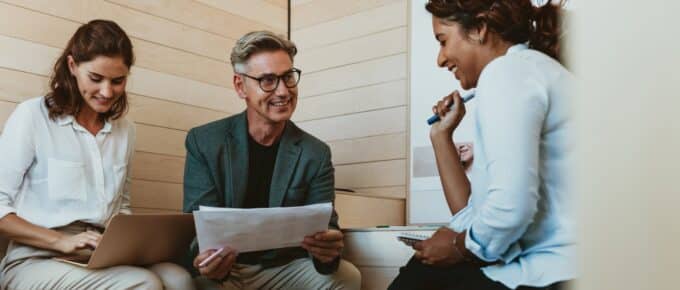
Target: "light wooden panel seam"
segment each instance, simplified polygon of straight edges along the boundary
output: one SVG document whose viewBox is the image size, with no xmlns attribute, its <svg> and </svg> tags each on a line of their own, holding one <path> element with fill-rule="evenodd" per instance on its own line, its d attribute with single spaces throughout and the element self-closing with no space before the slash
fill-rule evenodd
<svg viewBox="0 0 680 290">
<path fill-rule="evenodd" d="M 406 159 L 384 161 L 335 166 L 335 174 L 336 186 L 342 188 L 351 188 L 391 186 L 402 186 L 406 184 Z"/>
<path fill-rule="evenodd" d="M 231 67 L 228 63 L 220 61 L 157 44 L 133 37 L 131 37 L 136 55 L 136 66 L 192 79 L 198 81 L 231 88 L 233 75 Z M 80 23 L 11 5 L 0 3 L 0 34 L 43 44 L 56 48 L 60 51 L 64 47 L 71 36 L 80 25 Z"/>
<path fill-rule="evenodd" d="M 298 3 L 292 7 L 291 24 L 293 30 L 297 30 L 318 24 L 365 11 L 374 9 L 378 7 L 398 1 L 405 1 L 403 0 L 346 0 L 342 1 L 332 0 L 314 0 L 303 4 Z"/>
<path fill-rule="evenodd" d="M 131 176 L 136 179 L 140 179 L 149 181 L 166 182 L 183 184 L 185 158 L 173 156 L 143 152 L 135 152 L 131 167 Z"/>
<path fill-rule="evenodd" d="M 299 99 L 297 108 L 293 118 L 294 121 L 299 122 L 332 117 L 395 107 L 407 105 L 407 92 L 406 81 L 403 79 L 341 91 L 312 97 L 308 97 Z"/>
<path fill-rule="evenodd" d="M 354 88 L 383 83 L 398 80 L 405 79 L 407 75 L 407 55 L 403 53 L 398 54 L 364 62 L 316 72 L 309 74 L 305 74 L 300 83 L 300 94 L 308 97 L 346 90 Z"/>
<path fill-rule="evenodd" d="M 195 0 L 209 6 L 229 12 L 262 23 L 267 23 L 281 31 L 287 30 L 287 9 L 264 1 L 244 0 Z"/>
<path fill-rule="evenodd" d="M 406 158 L 406 133 L 391 134 L 353 139 L 338 140 L 327 142 L 331 149 L 333 161 L 334 165 L 338 165 L 377 161 L 381 161 L 393 159 L 402 159 Z"/>
<path fill-rule="evenodd" d="M 335 208 L 338 213 L 340 226 L 343 228 L 351 228 L 370 227 L 380 225 L 403 225 L 405 220 L 404 214 L 405 200 L 400 200 L 384 199 L 367 197 L 353 196 L 340 193 L 336 193 L 335 198 Z M 380 208 L 380 214 L 376 215 L 376 208 Z"/>
<path fill-rule="evenodd" d="M 20 0 L 2 0 L 5 2 L 55 16 L 61 17 L 83 23 L 95 18 L 114 19 L 129 35 L 156 43 L 220 60 L 227 61 L 229 57 L 223 52 L 231 50 L 234 40 L 183 25 L 179 23 L 143 13 L 118 5 L 100 0 L 72 0 L 66 5 L 57 1 L 41 0 L 26 1 Z"/>
<path fill-rule="evenodd" d="M 236 112 L 242 110 L 245 106 L 244 102 L 237 98 L 234 90 L 188 79 L 139 67 L 133 67 L 128 82 L 128 92 L 146 96 L 154 97 L 226 112 Z M 51 74 L 52 67 L 60 53 L 58 49 L 37 43 L 0 35 L 0 42 L 4 44 L 0 48 L 0 67 L 47 76 Z M 18 55 L 31 55 L 31 57 L 14 57 Z"/>
<path fill-rule="evenodd" d="M 325 69 L 338 67 L 350 64 L 358 63 L 400 53 L 405 53 L 407 44 L 407 31 L 405 27 L 399 27 L 394 29 L 353 39 L 346 41 L 318 48 L 304 49 L 296 59 L 296 65 L 301 69 L 307 73 L 311 73 Z"/>
<path fill-rule="evenodd" d="M 220 9 L 216 9 L 194 1 L 188 0 L 162 0 L 148 1 L 126 0 L 104 0 L 135 10 L 146 13 L 172 21 L 176 21 L 191 27 L 233 39 L 237 39 L 247 32 L 255 30 L 269 30 L 282 34 L 286 30 L 280 30 L 261 22 L 257 22 L 235 14 L 224 11 Z"/>
<path fill-rule="evenodd" d="M 181 184 L 168 183 L 148 181 L 133 179 L 131 183 L 130 193 L 131 195 L 131 207 L 140 208 L 166 209 L 171 210 L 181 210 L 183 201 L 183 189 Z"/>
<path fill-rule="evenodd" d="M 174 210 L 162 209 L 148 208 L 132 207 L 131 210 L 133 214 L 174 214 L 181 213 L 181 210 Z"/>
<path fill-rule="evenodd" d="M 138 95 L 129 93 L 130 106 L 130 110 L 127 117 L 141 124 L 151 125 L 161 127 L 183 130 L 187 131 L 192 128 L 209 122 L 229 116 L 232 113 L 227 113 L 155 98 Z M 31 98 L 43 96 L 47 91 L 47 77 L 6 69 L 0 69 L 0 99 L 15 102 L 21 102 Z"/>
<path fill-rule="evenodd" d="M 273 4 L 282 8 L 287 9 L 288 9 L 288 0 L 265 0 L 265 1 Z"/>
<path fill-rule="evenodd" d="M 376 136 L 406 132 L 406 107 L 400 107 L 388 109 L 343 116 L 297 123 L 299 127 L 313 135 L 327 142 L 338 140 Z"/>
<path fill-rule="evenodd" d="M 34 97 L 42 96 L 47 93 L 48 83 L 47 78 L 42 76 L 8 69 L 0 68 L 0 100 L 10 101 L 18 103 Z"/>
<path fill-rule="evenodd" d="M 381 198 L 402 199 L 406 199 L 406 186 L 389 186 L 385 187 L 367 187 L 363 188 L 361 187 L 353 189 L 358 193 L 364 196 L 374 197 Z"/>
<path fill-rule="evenodd" d="M 139 124 L 146 124 L 187 131 L 194 127 L 229 116 L 231 114 L 177 103 L 160 100 L 142 96 L 131 94 L 129 96 L 130 108 L 128 118 Z"/>
<path fill-rule="evenodd" d="M 163 128 L 140 124 L 136 124 L 137 133 L 136 150 L 146 152 L 163 154 L 181 157 L 186 155 L 184 144 L 186 138 L 187 132 L 178 130 Z"/>
<path fill-rule="evenodd" d="M 350 39 L 359 37 L 404 26 L 407 24 L 407 1 L 401 1 L 387 5 L 320 24 L 297 30 L 291 31 L 291 39 L 297 44 L 301 51 L 311 48 L 342 42 Z"/>
</svg>

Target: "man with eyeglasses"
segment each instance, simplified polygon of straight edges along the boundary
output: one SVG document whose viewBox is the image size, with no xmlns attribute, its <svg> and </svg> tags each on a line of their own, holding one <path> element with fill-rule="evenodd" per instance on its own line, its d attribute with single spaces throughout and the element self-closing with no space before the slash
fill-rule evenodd
<svg viewBox="0 0 680 290">
<path fill-rule="evenodd" d="M 184 212 L 191 212 L 201 205 L 217 207 L 252 208 L 297 206 L 334 201 L 334 170 L 329 147 L 323 142 L 298 128 L 290 119 L 296 107 L 301 70 L 293 67 L 293 60 L 298 50 L 292 42 L 267 31 L 258 31 L 246 34 L 238 40 L 231 53 L 231 62 L 234 70 L 233 85 L 239 97 L 246 102 L 246 110 L 240 114 L 210 123 L 190 130 L 186 140 L 187 153 L 184 180 Z M 343 235 L 339 230 L 337 215 L 334 210 L 329 223 L 329 230 L 306 237 L 300 246 L 296 247 L 238 254 L 227 246 L 217 258 L 199 267 L 215 250 L 198 253 L 194 244 L 186 266 L 198 277 L 194 280 L 201 289 L 360 289 L 361 277 L 356 267 L 341 258 Z"/>
</svg>

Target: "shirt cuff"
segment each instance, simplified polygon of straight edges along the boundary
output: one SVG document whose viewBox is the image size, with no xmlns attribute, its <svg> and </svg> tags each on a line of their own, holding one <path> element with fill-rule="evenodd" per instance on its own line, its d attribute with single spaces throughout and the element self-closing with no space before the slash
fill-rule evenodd
<svg viewBox="0 0 680 290">
<path fill-rule="evenodd" d="M 495 262 L 500 260 L 507 264 L 512 261 L 520 255 L 522 251 L 518 243 L 513 243 L 508 249 L 505 253 L 491 253 L 487 252 L 485 246 L 478 241 L 475 237 L 474 232 L 472 226 L 468 231 L 466 236 L 465 243 L 466 248 L 472 253 L 480 259 L 486 262 Z"/>
<path fill-rule="evenodd" d="M 4 205 L 0 205 L 0 219 L 3 218 L 7 215 L 12 213 L 16 213 L 16 209 L 10 206 Z"/>
<path fill-rule="evenodd" d="M 462 209 L 451 218 L 449 224 L 449 228 L 455 232 L 460 233 L 466 231 L 470 226 L 472 222 L 473 214 L 473 210 L 470 205 L 468 205 Z"/>
</svg>

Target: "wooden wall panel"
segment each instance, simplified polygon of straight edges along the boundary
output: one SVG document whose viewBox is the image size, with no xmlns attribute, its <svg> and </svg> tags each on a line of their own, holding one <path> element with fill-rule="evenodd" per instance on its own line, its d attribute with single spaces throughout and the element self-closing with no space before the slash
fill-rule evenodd
<svg viewBox="0 0 680 290">
<path fill-rule="evenodd" d="M 398 133 L 394 134 L 376 136 L 353 139 L 347 139 L 328 142 L 332 152 L 333 163 L 336 165 L 350 164 L 374 161 L 383 161 L 397 159 L 402 159 L 406 158 L 406 138 L 405 133 Z"/>
<path fill-rule="evenodd" d="M 338 195 L 336 206 L 341 215 L 341 224 L 345 218 L 344 226 L 357 227 L 381 224 L 402 225 L 405 221 L 405 207 L 407 170 L 408 116 L 407 55 L 408 51 L 407 0 L 334 1 L 330 0 L 293 0 L 292 5 L 292 39 L 301 50 L 295 64 L 304 72 L 300 87 L 300 98 L 294 119 L 301 128 L 327 142 L 331 148 L 336 172 L 336 187 L 354 189 L 357 192 Z M 381 208 L 380 214 L 376 216 L 374 208 Z M 371 285 L 379 285 L 381 281 L 373 281 Z"/>
<path fill-rule="evenodd" d="M 397 28 L 353 39 L 316 48 L 308 48 L 301 51 L 300 55 L 296 57 L 296 65 L 307 74 L 325 69 L 356 63 L 406 52 L 406 43 L 407 33 L 406 28 L 402 26 Z"/>
<path fill-rule="evenodd" d="M 336 184 L 351 188 L 370 187 L 397 186 L 405 186 L 406 166 L 404 159 L 395 160 L 363 163 L 335 166 Z"/>
<path fill-rule="evenodd" d="M 347 0 L 343 1 L 331 0 L 315 0 L 311 1 L 294 1 L 293 13 L 291 16 L 294 20 L 292 23 L 292 29 L 296 30 L 344 17 L 354 14 L 370 10 L 396 1 L 398 0 Z"/>
<path fill-rule="evenodd" d="M 239 111 L 244 105 L 243 101 L 237 98 L 235 91 L 231 89 L 204 83 L 168 74 L 158 72 L 139 67 L 134 67 L 129 78 L 128 91 L 134 93 L 142 95 L 160 98 L 189 105 L 193 105 L 215 110 L 227 112 L 234 111 Z"/>
<path fill-rule="evenodd" d="M 365 187 L 367 188 L 359 187 L 354 189 L 358 192 L 366 196 L 375 197 L 389 198 L 396 199 L 406 199 L 406 186 L 386 186 L 382 187 Z"/>
<path fill-rule="evenodd" d="M 167 155 L 143 152 L 136 152 L 131 166 L 131 177 L 137 179 L 151 181 L 175 183 L 183 183 L 183 178 L 185 159 L 184 157 L 180 157 Z"/>
<path fill-rule="evenodd" d="M 407 89 L 405 80 L 399 80 L 345 90 L 337 92 L 311 97 L 300 96 L 295 114 L 293 120 L 297 122 L 331 117 L 356 113 L 396 107 L 405 106 L 407 102 Z"/>
<path fill-rule="evenodd" d="M 102 0 L 74 0 L 64 3 L 59 1 L 39 0 L 24 1 L 20 0 L 6 0 L 5 2 L 52 15 L 83 23 L 92 19 L 98 18 L 115 20 L 130 36 L 194 53 L 204 56 L 226 61 L 229 57 L 223 52 L 231 50 L 234 40 L 187 26 L 183 24 L 168 20 Z"/>
<path fill-rule="evenodd" d="M 179 22 L 186 25 L 229 38 L 237 39 L 247 32 L 255 30 L 268 30 L 280 33 L 284 33 L 285 29 L 276 29 L 267 24 L 251 20 L 195 1 L 189 0 L 158 0 L 150 1 L 128 0 L 106 0 L 138 11 Z"/>
<path fill-rule="evenodd" d="M 30 98 L 42 96 L 47 92 L 48 82 L 47 78 L 42 76 L 18 71 L 0 68 L 0 100 L 15 102 L 20 102 Z"/>
<path fill-rule="evenodd" d="M 407 21 L 407 0 L 399 0 L 394 3 L 347 16 L 301 29 L 292 30 L 292 38 L 301 49 L 301 51 L 310 48 L 324 46 L 332 43 L 336 43 L 363 36 L 368 35 L 406 25 Z M 291 21 L 295 23 L 295 17 Z"/>
<path fill-rule="evenodd" d="M 405 132 L 406 128 L 406 121 L 404 117 L 406 113 L 405 107 L 394 108 L 346 115 L 324 119 L 301 122 L 297 124 L 306 131 L 323 140 L 329 141 L 358 138 Z"/>
<path fill-rule="evenodd" d="M 308 74 L 306 74 L 304 79 L 300 83 L 300 93 L 307 97 L 345 90 L 358 87 L 405 79 L 406 77 L 407 64 L 406 59 L 407 55 L 404 53 L 354 64 Z"/>
<path fill-rule="evenodd" d="M 133 207 L 131 211 L 135 214 L 172 214 L 181 213 L 181 210 L 169 210 L 165 209 L 145 208 Z"/>
<path fill-rule="evenodd" d="M 351 228 L 370 227 L 380 225 L 404 224 L 405 200 L 393 199 L 376 198 L 343 194 L 344 193 L 336 193 L 335 205 L 339 216 L 339 221 L 341 228 Z M 379 214 L 375 214 L 378 208 L 380 209 Z"/>
<path fill-rule="evenodd" d="M 131 207 L 152 208 L 174 210 L 181 210 L 182 206 L 183 193 L 182 184 L 158 182 L 135 179 L 132 180 L 131 187 Z"/>
<path fill-rule="evenodd" d="M 153 98 L 130 94 L 129 98 L 131 106 L 128 117 L 136 123 L 156 126 L 187 131 L 194 127 L 223 118 L 231 114 L 182 104 Z"/>
<path fill-rule="evenodd" d="M 181 157 L 185 156 L 185 151 L 184 144 L 187 133 L 185 131 L 158 127 L 140 124 L 136 124 L 137 130 L 136 150 L 151 153 L 163 154 Z"/>
<path fill-rule="evenodd" d="M 288 0 L 264 0 L 267 2 L 275 5 L 285 9 L 288 9 Z"/>
<path fill-rule="evenodd" d="M 197 1 L 216 8 L 254 20 L 261 23 L 266 23 L 281 31 L 287 31 L 287 10 L 280 5 L 276 5 L 272 3 L 265 1 L 239 0 L 195 0 Z"/>
<path fill-rule="evenodd" d="M 232 71 L 228 63 L 179 50 L 132 37 L 135 52 L 137 61 L 135 65 L 165 73 L 172 74 L 225 87 L 232 87 Z M 80 24 L 77 22 L 49 15 L 12 5 L 0 3 L 0 34 L 27 40 L 57 48 L 63 47 Z M 194 69 L 201 66 L 200 70 Z"/>
</svg>

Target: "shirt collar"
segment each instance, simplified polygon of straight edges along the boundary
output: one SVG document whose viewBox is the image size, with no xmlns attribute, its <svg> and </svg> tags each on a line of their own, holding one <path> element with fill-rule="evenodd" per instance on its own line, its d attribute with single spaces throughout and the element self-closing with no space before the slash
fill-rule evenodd
<svg viewBox="0 0 680 290">
<path fill-rule="evenodd" d="M 72 125 L 75 129 L 83 131 L 87 131 L 86 129 L 76 122 L 74 116 L 70 115 L 63 115 L 57 119 L 57 124 L 61 126 L 63 126 Z M 100 131 L 99 133 L 103 133 L 107 134 L 111 132 L 112 126 L 111 122 L 107 119 L 104 124 L 104 126 Z"/>
<path fill-rule="evenodd" d="M 521 51 L 528 49 L 528 47 L 527 45 L 523 43 L 519 43 L 512 46 L 507 50 L 506 55 L 509 54 Z"/>
</svg>

